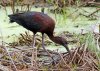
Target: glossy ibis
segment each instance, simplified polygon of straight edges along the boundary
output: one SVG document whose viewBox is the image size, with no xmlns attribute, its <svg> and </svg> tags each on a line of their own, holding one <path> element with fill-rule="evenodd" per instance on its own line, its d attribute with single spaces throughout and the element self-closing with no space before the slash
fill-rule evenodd
<svg viewBox="0 0 100 71">
<path fill-rule="evenodd" d="M 20 13 L 8 15 L 8 16 L 10 19 L 11 24 L 13 22 L 15 22 L 27 29 L 33 32 L 34 35 L 33 40 L 35 45 L 35 35 L 37 32 L 41 32 L 42 34 L 42 45 L 43 49 L 47 52 L 44 46 L 44 33 L 47 34 L 50 39 L 54 42 L 63 46 L 67 49 L 68 52 L 70 52 L 68 46 L 67 41 L 63 38 L 58 36 L 54 36 L 53 34 L 55 26 L 55 23 L 53 19 L 46 14 L 45 14 L 41 12 L 33 12 L 35 11 L 31 12 Z M 34 48 L 34 45 L 33 46 Z"/>
</svg>

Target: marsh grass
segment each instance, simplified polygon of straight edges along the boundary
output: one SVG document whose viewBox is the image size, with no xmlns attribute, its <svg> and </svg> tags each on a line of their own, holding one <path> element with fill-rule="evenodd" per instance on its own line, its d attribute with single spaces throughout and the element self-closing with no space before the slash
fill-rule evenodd
<svg viewBox="0 0 100 71">
<path fill-rule="evenodd" d="M 100 50 L 96 47 L 99 47 L 100 49 L 100 46 L 96 45 L 99 43 L 96 41 L 96 36 L 93 36 L 96 34 L 94 34 L 90 32 L 88 33 L 84 36 L 85 35 L 81 36 L 78 36 L 80 40 L 80 45 L 81 45 L 86 42 L 87 46 L 89 51 L 93 52 L 95 54 L 98 61 L 97 66 L 98 64 L 99 71 L 100 69 Z"/>
</svg>

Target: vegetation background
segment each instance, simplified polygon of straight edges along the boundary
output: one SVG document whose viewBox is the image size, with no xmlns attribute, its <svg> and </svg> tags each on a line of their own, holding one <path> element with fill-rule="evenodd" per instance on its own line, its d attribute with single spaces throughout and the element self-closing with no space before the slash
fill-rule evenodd
<svg viewBox="0 0 100 71">
<path fill-rule="evenodd" d="M 0 70 L 3 71 L 100 71 L 100 0 L 0 0 L 0 46 Z M 72 55 L 72 56 L 69 55 L 63 47 L 54 43 L 45 35 L 45 46 L 56 62 L 56 65 L 52 64 L 52 60 L 47 54 L 41 47 L 41 34 L 39 33 L 37 34 L 36 41 L 36 45 L 37 49 L 35 50 L 33 54 L 36 55 L 34 59 L 35 62 L 33 67 L 31 66 L 32 54 L 32 47 L 31 49 L 32 41 L 32 33 L 24 28 L 20 26 L 15 23 L 11 24 L 9 24 L 9 20 L 8 15 L 11 14 L 23 12 L 27 12 L 28 11 L 36 11 L 43 12 L 47 14 L 55 20 L 56 24 L 55 30 L 54 31 L 54 35 L 64 36 L 63 37 L 68 41 L 70 50 Z"/>
</svg>

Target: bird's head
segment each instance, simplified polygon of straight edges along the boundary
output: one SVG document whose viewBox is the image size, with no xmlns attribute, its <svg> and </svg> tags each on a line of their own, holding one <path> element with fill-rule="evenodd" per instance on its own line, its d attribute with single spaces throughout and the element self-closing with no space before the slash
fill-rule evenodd
<svg viewBox="0 0 100 71">
<path fill-rule="evenodd" d="M 16 15 L 12 14 L 10 15 L 8 15 L 10 22 L 11 23 L 15 22 L 16 18 Z"/>
<path fill-rule="evenodd" d="M 61 45 L 65 47 L 67 51 L 69 51 L 68 44 L 67 40 L 66 39 L 62 37 L 58 37 Z"/>
<path fill-rule="evenodd" d="M 68 52 L 69 52 L 68 43 L 66 39 L 62 37 L 54 37 L 52 38 L 51 39 L 51 40 L 58 44 L 59 44 L 65 47 Z"/>
<path fill-rule="evenodd" d="M 10 22 L 10 23 L 17 22 L 17 24 L 20 20 L 20 13 L 15 13 L 17 14 L 12 14 L 8 15 Z"/>
</svg>

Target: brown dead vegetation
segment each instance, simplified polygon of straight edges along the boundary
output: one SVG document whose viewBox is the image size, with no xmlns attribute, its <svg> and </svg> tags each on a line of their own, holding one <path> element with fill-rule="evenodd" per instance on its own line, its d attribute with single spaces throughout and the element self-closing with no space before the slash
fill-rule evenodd
<svg viewBox="0 0 100 71">
<path fill-rule="evenodd" d="M 37 71 L 98 71 L 100 70 L 99 67 L 100 62 L 98 57 L 97 57 L 96 53 L 90 50 L 89 49 L 87 45 L 89 44 L 85 43 L 80 46 L 74 49 L 69 50 L 71 51 L 71 57 L 67 52 L 65 53 L 60 53 L 56 51 L 54 51 L 48 50 L 48 51 L 52 56 L 54 59 L 56 63 L 55 66 L 53 63 L 52 65 L 52 60 L 48 55 L 43 49 L 39 49 L 37 53 L 38 58 L 37 63 L 38 68 Z M 8 46 L 10 47 L 6 47 L 1 45 L 0 48 L 0 62 L 1 66 L 0 69 L 4 71 L 11 71 L 15 70 L 20 71 L 29 71 L 33 70 L 31 68 L 31 60 L 32 52 L 31 48 L 32 49 L 30 45 L 31 44 L 32 40 L 28 40 L 26 39 L 31 39 L 31 35 L 27 34 L 27 32 L 24 33 L 26 34 L 21 34 L 21 36 L 19 40 L 24 42 L 17 42 L 21 44 L 19 44 L 15 46 L 13 45 Z M 73 37 L 73 35 L 71 34 L 69 34 L 65 36 L 69 37 Z M 46 43 L 47 41 L 50 45 L 50 41 L 46 40 Z M 40 44 L 41 45 L 39 42 L 36 42 L 36 44 Z M 10 49 L 10 51 L 7 51 L 7 49 Z M 27 44 L 24 43 L 28 43 L 28 45 L 27 47 Z M 27 42 L 31 42 L 29 43 Z M 97 39 L 97 36 L 96 37 Z M 11 47 L 13 48 L 10 48 Z M 3 68 L 5 69 L 2 69 Z"/>
</svg>

